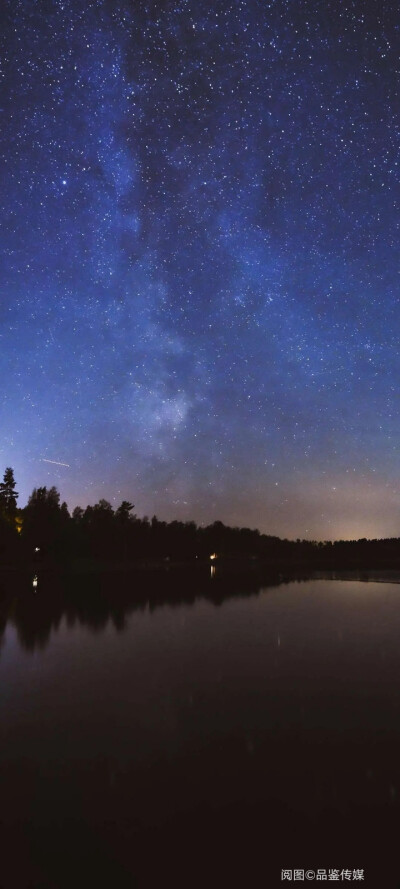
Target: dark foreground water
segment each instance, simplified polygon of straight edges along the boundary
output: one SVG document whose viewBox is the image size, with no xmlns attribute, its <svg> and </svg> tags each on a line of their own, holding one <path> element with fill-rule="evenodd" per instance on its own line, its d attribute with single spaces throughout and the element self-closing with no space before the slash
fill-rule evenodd
<svg viewBox="0 0 400 889">
<path fill-rule="evenodd" d="M 254 579 L 167 574 L 159 577 L 44 578 L 5 579 L 1 593 L 2 643 L 1 651 L 0 758 L 1 889 L 42 889 L 145 886 L 278 887 L 294 882 L 294 871 L 312 871 L 306 882 L 317 882 L 316 871 L 340 871 L 339 883 L 387 888 L 400 886 L 400 586 L 393 583 L 327 580 L 264 584 Z M 364 870 L 364 880 L 357 882 L 353 871 Z M 292 871 L 291 879 L 282 880 L 282 869 Z"/>
</svg>

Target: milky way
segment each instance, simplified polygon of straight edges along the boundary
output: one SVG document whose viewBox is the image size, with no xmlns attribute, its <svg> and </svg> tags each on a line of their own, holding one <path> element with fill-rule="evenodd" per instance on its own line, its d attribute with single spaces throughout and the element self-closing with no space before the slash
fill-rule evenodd
<svg viewBox="0 0 400 889">
<path fill-rule="evenodd" d="M 0 316 L 2 464 L 14 466 L 22 506 L 35 484 L 56 485 L 71 508 L 106 497 L 116 506 L 124 497 L 133 501 L 138 514 L 256 526 L 269 534 L 318 538 L 400 535 L 398 229 L 399 224 L 398 153 L 399 14 L 394 3 L 303 0 L 189 2 L 77 2 L 73 0 L 8 0 L 3 8 L 1 128 L 2 284 Z"/>
</svg>

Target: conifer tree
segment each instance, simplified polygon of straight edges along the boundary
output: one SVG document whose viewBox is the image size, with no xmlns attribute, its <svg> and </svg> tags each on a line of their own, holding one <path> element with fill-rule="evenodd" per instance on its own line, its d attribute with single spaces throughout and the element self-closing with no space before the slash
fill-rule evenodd
<svg viewBox="0 0 400 889">
<path fill-rule="evenodd" d="M 4 473 L 3 481 L 0 485 L 0 512 L 7 516 L 11 517 L 15 515 L 17 508 L 17 499 L 19 495 L 15 490 L 16 483 L 14 477 L 14 473 L 12 467 L 7 467 Z"/>
</svg>

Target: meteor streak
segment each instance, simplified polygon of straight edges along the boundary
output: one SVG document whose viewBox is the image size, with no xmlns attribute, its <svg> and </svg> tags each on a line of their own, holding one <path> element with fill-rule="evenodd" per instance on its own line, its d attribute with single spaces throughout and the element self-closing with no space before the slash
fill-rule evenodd
<svg viewBox="0 0 400 889">
<path fill-rule="evenodd" d="M 70 464 L 65 463 L 48 459 L 45 458 L 41 458 L 43 462 L 45 462 L 50 463 L 55 465 L 64 466 L 70 468 Z"/>
</svg>

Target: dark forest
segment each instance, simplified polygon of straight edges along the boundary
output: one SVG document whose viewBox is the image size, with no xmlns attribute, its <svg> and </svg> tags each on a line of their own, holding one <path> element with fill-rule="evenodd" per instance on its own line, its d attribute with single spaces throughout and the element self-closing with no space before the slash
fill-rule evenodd
<svg viewBox="0 0 400 889">
<path fill-rule="evenodd" d="M 310 570 L 352 568 L 367 569 L 400 567 L 400 539 L 317 541 L 298 539 L 294 541 L 268 535 L 246 527 L 230 527 L 217 520 L 206 526 L 199 526 L 193 521 L 161 521 L 156 516 L 139 518 L 134 512 L 134 504 L 124 500 L 115 510 L 107 500 L 101 499 L 94 505 L 84 508 L 77 506 L 71 514 L 56 488 L 39 487 L 34 489 L 25 508 L 17 507 L 18 496 L 13 470 L 7 467 L 0 489 L 0 564 L 5 567 L 38 563 L 56 567 L 81 567 L 124 566 L 157 567 L 170 564 L 200 564 L 256 566 L 261 565 L 279 570 L 304 568 Z"/>
</svg>

